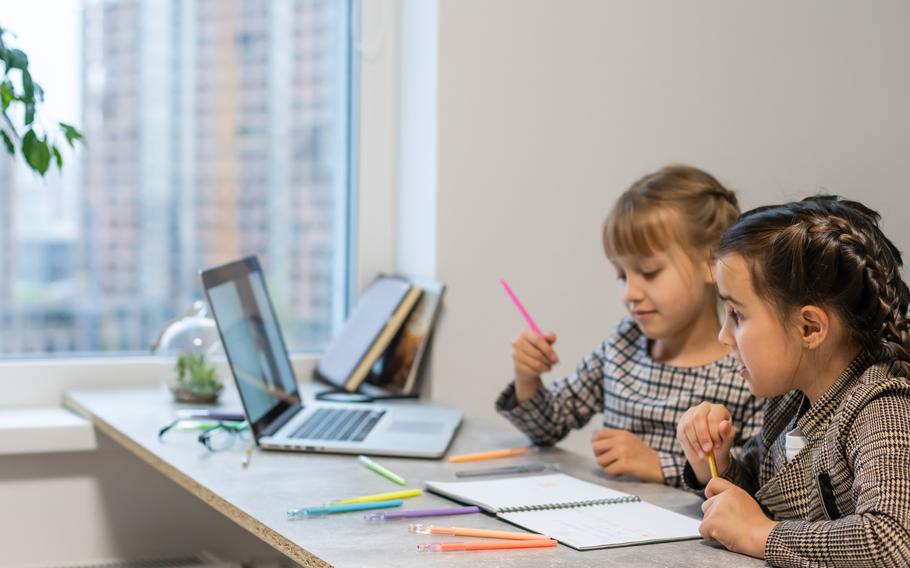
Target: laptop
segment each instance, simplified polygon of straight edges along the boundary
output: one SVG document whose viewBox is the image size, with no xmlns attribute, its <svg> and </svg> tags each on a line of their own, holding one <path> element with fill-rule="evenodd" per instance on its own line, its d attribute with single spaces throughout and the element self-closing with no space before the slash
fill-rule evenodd
<svg viewBox="0 0 910 568">
<path fill-rule="evenodd" d="M 252 432 L 258 445 L 265 449 L 436 458 L 444 454 L 462 420 L 462 411 L 418 402 L 397 402 L 392 404 L 303 402 L 258 259 L 252 256 L 200 272 L 204 290 L 216 322 L 227 358 Z"/>
</svg>

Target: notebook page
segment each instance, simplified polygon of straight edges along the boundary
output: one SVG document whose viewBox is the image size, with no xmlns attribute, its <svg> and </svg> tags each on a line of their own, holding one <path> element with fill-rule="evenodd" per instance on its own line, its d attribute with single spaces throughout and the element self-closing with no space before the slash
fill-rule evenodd
<svg viewBox="0 0 910 568">
<path fill-rule="evenodd" d="M 536 533 L 547 535 L 577 549 L 602 548 L 627 544 L 699 538 L 699 521 L 644 502 L 634 502 L 583 507 L 499 514 L 499 517 Z"/>
<path fill-rule="evenodd" d="M 434 492 L 460 501 L 478 505 L 486 510 L 493 512 L 509 508 L 587 501 L 596 499 L 629 497 L 629 494 L 617 491 L 563 474 L 544 475 L 508 478 L 494 480 L 455 482 L 427 482 L 427 487 Z"/>
</svg>

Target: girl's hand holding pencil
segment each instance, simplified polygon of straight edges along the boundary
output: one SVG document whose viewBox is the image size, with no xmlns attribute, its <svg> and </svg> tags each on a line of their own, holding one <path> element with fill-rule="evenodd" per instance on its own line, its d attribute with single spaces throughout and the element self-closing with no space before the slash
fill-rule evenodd
<svg viewBox="0 0 910 568">
<path fill-rule="evenodd" d="M 703 539 L 718 541 L 729 550 L 763 559 L 765 546 L 770 533 L 778 523 L 766 517 L 757 501 L 744 490 L 725 479 L 715 478 L 710 481 L 705 490 L 706 501 L 701 505 L 704 516 L 699 529 Z"/>
<path fill-rule="evenodd" d="M 724 473 L 730 464 L 730 452 L 735 436 L 731 414 L 723 405 L 704 402 L 692 408 L 684 414 L 677 427 L 677 437 L 694 472 L 700 483 L 706 485 L 712 478 Z M 712 456 L 717 467 L 711 465 Z"/>
<path fill-rule="evenodd" d="M 515 364 L 516 386 L 516 396 L 519 402 L 529 399 L 535 394 L 542 384 L 541 379 L 542 374 L 550 371 L 559 360 L 552 346 L 556 341 L 555 333 L 544 334 L 505 280 L 501 278 L 500 283 L 508 296 L 530 327 L 522 331 L 512 342 L 513 350 L 513 360 Z"/>
<path fill-rule="evenodd" d="M 516 381 L 527 383 L 536 383 L 542 374 L 550 371 L 559 360 L 557 355 L 552 346 L 556 341 L 556 335 L 552 332 L 542 336 L 527 327 L 512 342 L 513 351 L 512 355 L 515 368 Z"/>
</svg>

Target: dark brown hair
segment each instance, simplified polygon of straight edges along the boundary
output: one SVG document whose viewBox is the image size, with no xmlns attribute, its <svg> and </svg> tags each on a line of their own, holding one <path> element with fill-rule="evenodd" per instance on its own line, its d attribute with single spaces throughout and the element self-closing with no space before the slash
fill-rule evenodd
<svg viewBox="0 0 910 568">
<path fill-rule="evenodd" d="M 604 250 L 609 258 L 627 255 L 649 256 L 666 250 L 676 242 L 689 254 L 709 249 L 712 253 L 724 231 L 740 214 L 736 196 L 709 174 L 699 169 L 684 165 L 671 165 L 638 180 L 620 196 L 605 221 L 603 231 Z"/>
<path fill-rule="evenodd" d="M 815 305 L 834 310 L 848 329 L 851 341 L 880 361 L 890 362 L 892 375 L 910 377 L 910 335 L 907 314 L 910 291 L 901 276 L 902 260 L 900 252 L 879 227 L 880 215 L 862 204 L 835 196 L 813 196 L 798 202 L 757 208 L 745 213 L 722 237 L 717 255 L 740 254 L 750 267 L 753 287 L 759 296 L 775 305 L 783 321 L 793 310 L 805 305 Z"/>
</svg>

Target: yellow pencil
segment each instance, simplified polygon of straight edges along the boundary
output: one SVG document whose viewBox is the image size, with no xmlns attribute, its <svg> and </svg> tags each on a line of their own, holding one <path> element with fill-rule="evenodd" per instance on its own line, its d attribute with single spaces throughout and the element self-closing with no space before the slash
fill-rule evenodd
<svg viewBox="0 0 910 568">
<path fill-rule="evenodd" d="M 347 504 L 362 503 L 401 499 L 413 497 L 422 495 L 422 489 L 412 489 L 400 491 L 376 494 L 357 497 L 334 500 L 330 501 L 330 504 Z"/>
<path fill-rule="evenodd" d="M 712 479 L 719 477 L 719 474 L 713 450 L 709 450 L 708 457 L 711 474 Z"/>
</svg>

